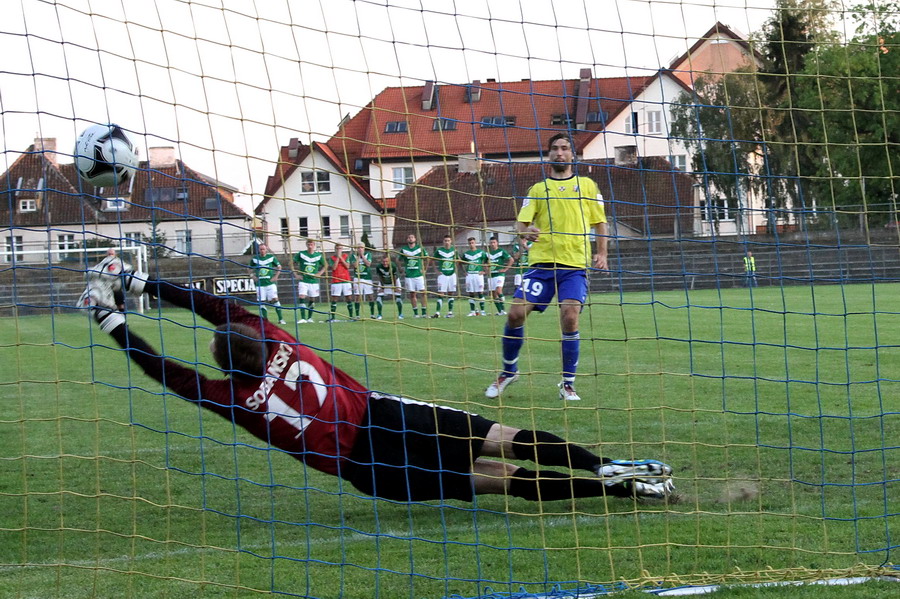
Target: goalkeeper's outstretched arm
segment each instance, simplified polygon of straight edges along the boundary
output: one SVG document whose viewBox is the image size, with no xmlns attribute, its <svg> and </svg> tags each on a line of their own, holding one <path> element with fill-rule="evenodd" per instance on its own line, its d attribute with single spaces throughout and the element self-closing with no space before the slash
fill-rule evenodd
<svg viewBox="0 0 900 599">
<path fill-rule="evenodd" d="M 139 294 L 143 292 L 179 307 L 191 310 L 199 316 L 217 326 L 231 322 L 245 322 L 259 326 L 260 317 L 251 313 L 232 301 L 211 295 L 203 291 L 186 287 L 166 280 L 146 280 L 140 279 L 142 273 L 134 273 L 125 277 L 124 287 L 132 293 Z"/>
<path fill-rule="evenodd" d="M 140 337 L 129 329 L 124 321 L 109 332 L 110 336 L 128 353 L 130 359 L 136 364 L 150 377 L 159 382 L 181 397 L 190 401 L 200 401 L 203 396 L 203 387 L 208 379 L 193 368 L 187 368 L 158 354 L 156 350 Z"/>
</svg>

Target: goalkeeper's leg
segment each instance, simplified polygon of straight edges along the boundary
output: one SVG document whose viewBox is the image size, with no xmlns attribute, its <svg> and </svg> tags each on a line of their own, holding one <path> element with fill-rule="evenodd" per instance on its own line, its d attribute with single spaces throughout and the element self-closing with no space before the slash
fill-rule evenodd
<svg viewBox="0 0 900 599">
<path fill-rule="evenodd" d="M 550 501 L 592 497 L 612 496 L 616 497 L 665 499 L 673 490 L 671 484 L 628 481 L 614 483 L 595 478 L 573 476 L 565 473 L 548 470 L 537 472 L 506 463 L 479 459 L 473 465 L 473 485 L 476 494 L 506 494 L 531 501 Z"/>
<path fill-rule="evenodd" d="M 578 445 L 569 442 L 549 432 L 541 431 L 520 430 L 495 423 L 489 431 L 482 449 L 482 456 L 501 457 L 532 461 L 544 466 L 565 467 L 574 470 L 585 470 L 593 473 L 606 485 L 628 485 L 634 494 L 654 497 L 661 493 L 668 494 L 675 490 L 672 481 L 672 468 L 661 461 L 649 459 L 637 460 L 613 460 L 599 456 Z"/>
</svg>

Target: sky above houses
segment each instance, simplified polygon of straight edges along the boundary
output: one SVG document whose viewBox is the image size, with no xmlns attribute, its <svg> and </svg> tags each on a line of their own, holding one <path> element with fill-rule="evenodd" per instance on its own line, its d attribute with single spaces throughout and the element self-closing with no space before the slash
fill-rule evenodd
<svg viewBox="0 0 900 599">
<path fill-rule="evenodd" d="M 755 32 L 770 15 L 774 0 L 153 0 L 5 0 L 0 5 L 0 129 L 4 150 L 0 165 L 3 169 L 38 137 L 56 137 L 60 153 L 70 154 L 77 133 L 93 122 L 115 122 L 129 130 L 146 158 L 148 146 L 174 146 L 182 159 L 197 170 L 245 191 L 244 208 L 257 204 L 280 148 L 295 136 L 305 143 L 330 137 L 343 117 L 354 114 L 386 86 L 421 85 L 425 80 L 453 83 L 492 79 L 504 81 L 577 78 L 580 68 L 591 67 L 596 76 L 646 75 L 668 65 L 718 20 L 741 33 Z"/>
</svg>

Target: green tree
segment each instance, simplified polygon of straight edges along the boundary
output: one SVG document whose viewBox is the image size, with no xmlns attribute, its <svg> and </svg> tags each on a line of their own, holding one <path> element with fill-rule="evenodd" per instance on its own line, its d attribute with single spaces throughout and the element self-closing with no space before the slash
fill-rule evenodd
<svg viewBox="0 0 900 599">
<path fill-rule="evenodd" d="M 701 183 L 709 200 L 721 195 L 731 207 L 746 206 L 747 194 L 763 192 L 767 184 L 763 146 L 759 141 L 765 138 L 762 102 L 755 74 L 750 69 L 717 77 L 700 77 L 696 80 L 693 95 L 684 94 L 673 106 L 672 135 L 685 143 L 690 153 L 693 170 L 702 179 Z"/>
<path fill-rule="evenodd" d="M 150 246 L 150 254 L 156 259 L 169 257 L 171 252 L 170 248 L 166 245 L 167 241 L 167 235 L 154 224 L 151 228 L 149 236 L 141 234 L 141 240 Z"/>
<path fill-rule="evenodd" d="M 811 123 L 807 130 L 808 154 L 816 157 L 816 178 L 812 187 L 820 205 L 828 205 L 837 212 L 863 210 L 870 225 L 879 225 L 896 218 L 896 203 L 900 170 L 900 94 L 897 89 L 900 72 L 900 32 L 883 32 L 861 36 L 848 43 L 819 49 L 807 62 L 796 86 L 797 107 L 806 113 Z"/>
<path fill-rule="evenodd" d="M 767 168 L 779 178 L 772 190 L 775 207 L 808 207 L 809 179 L 816 171 L 816 157 L 809 152 L 810 115 L 797 106 L 797 85 L 803 79 L 808 58 L 821 45 L 835 42 L 836 36 L 832 29 L 832 16 L 838 4 L 833 0 L 778 0 L 773 16 L 767 20 L 763 28 L 760 48 L 764 63 L 757 74 L 762 101 L 767 108 L 764 117 L 766 122 L 763 127 Z"/>
<path fill-rule="evenodd" d="M 808 183 L 818 172 L 820 159 L 811 149 L 811 116 L 798 105 L 798 86 L 808 79 L 807 62 L 822 44 L 833 43 L 836 35 L 830 30 L 835 0 L 778 0 L 774 14 L 755 37 L 763 62 L 759 68 L 736 73 L 699 79 L 692 94 L 683 94 L 673 113 L 673 135 L 682 139 L 691 152 L 693 165 L 703 176 L 709 188 L 739 199 L 751 191 L 766 196 L 768 208 L 798 208 L 810 206 Z"/>
</svg>

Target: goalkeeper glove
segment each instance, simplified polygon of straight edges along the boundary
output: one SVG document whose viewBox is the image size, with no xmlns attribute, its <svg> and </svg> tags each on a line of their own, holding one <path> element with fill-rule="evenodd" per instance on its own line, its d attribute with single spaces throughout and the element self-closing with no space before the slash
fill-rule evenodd
<svg viewBox="0 0 900 599">
<path fill-rule="evenodd" d="M 78 300 L 77 308 L 90 310 L 91 315 L 100 326 L 101 330 L 110 334 L 115 328 L 125 323 L 125 316 L 116 309 L 112 288 L 103 285 L 93 286 L 89 285 Z"/>
<path fill-rule="evenodd" d="M 86 273 L 89 286 L 109 288 L 113 292 L 123 290 L 135 296 L 140 296 L 143 292 L 147 278 L 147 274 L 137 270 L 117 256 L 108 256 L 92 267 Z"/>
<path fill-rule="evenodd" d="M 108 256 L 86 271 L 86 278 L 89 288 L 98 288 L 102 287 L 107 288 L 111 291 L 119 291 L 122 285 L 121 280 L 121 276 L 125 269 L 126 265 L 119 257 L 113 256 Z"/>
<path fill-rule="evenodd" d="M 132 269 L 130 265 L 126 265 L 127 270 L 121 278 L 121 283 L 123 290 L 136 297 L 140 296 L 144 293 L 144 289 L 147 282 L 148 273 L 146 273 Z"/>
</svg>

